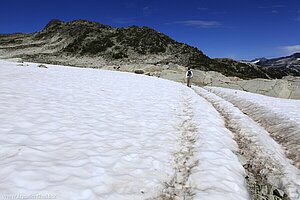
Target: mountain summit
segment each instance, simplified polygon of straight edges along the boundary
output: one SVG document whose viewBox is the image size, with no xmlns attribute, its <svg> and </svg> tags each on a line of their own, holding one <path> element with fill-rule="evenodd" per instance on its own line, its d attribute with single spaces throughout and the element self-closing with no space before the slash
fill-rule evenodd
<svg viewBox="0 0 300 200">
<path fill-rule="evenodd" d="M 255 65 L 236 61 L 228 59 L 211 59 L 198 49 L 189 45 L 177 42 L 169 37 L 150 28 L 146 27 L 131 26 L 124 28 L 114 28 L 110 26 L 85 20 L 76 20 L 69 22 L 64 22 L 56 19 L 50 21 L 41 31 L 30 34 L 18 34 L 0 35 L 0 54 L 4 57 L 20 57 L 28 61 L 43 62 L 57 64 L 63 64 L 79 66 L 88 66 L 99 67 L 109 65 L 145 64 L 162 65 L 176 64 L 201 70 L 208 71 L 216 71 L 228 76 L 235 76 L 246 79 L 253 78 L 280 78 L 286 74 L 277 69 L 269 68 L 260 68 Z"/>
</svg>

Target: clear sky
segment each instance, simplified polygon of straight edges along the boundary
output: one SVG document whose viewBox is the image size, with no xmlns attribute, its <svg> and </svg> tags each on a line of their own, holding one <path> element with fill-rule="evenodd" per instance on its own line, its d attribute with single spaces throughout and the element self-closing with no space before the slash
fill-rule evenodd
<svg viewBox="0 0 300 200">
<path fill-rule="evenodd" d="M 43 28 L 50 19 L 59 19 L 65 21 L 70 21 L 76 19 L 84 19 L 98 22 L 116 27 L 124 27 L 132 25 L 147 26 L 165 34 L 180 42 L 183 42 L 198 48 L 210 57 L 228 57 L 236 59 L 251 59 L 257 57 L 276 57 L 290 54 L 296 52 L 300 52 L 300 0 L 179 0 L 87 0 L 80 1 L 64 0 L 6 0 L 1 2 L 0 13 L 0 33 L 27 32 L 34 32 Z"/>
</svg>

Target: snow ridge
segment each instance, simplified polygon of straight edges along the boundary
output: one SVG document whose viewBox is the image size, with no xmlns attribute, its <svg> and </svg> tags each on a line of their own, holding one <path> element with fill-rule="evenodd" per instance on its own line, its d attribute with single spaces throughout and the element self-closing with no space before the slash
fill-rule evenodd
<svg viewBox="0 0 300 200">
<path fill-rule="evenodd" d="M 190 90 L 192 99 L 189 103 L 193 105 L 194 118 L 193 116 L 194 123 L 197 127 L 198 133 L 198 139 L 195 144 L 196 145 L 194 157 L 198 159 L 198 165 L 194 167 L 190 176 L 190 180 L 193 186 L 194 199 L 205 200 L 249 200 L 249 196 L 245 181 L 245 170 L 239 161 L 237 156 L 235 153 L 237 150 L 237 145 L 233 138 L 232 134 L 229 130 L 225 128 L 224 121 L 211 104 L 197 94 L 192 90 Z"/>
<path fill-rule="evenodd" d="M 229 119 L 230 123 L 229 125 L 231 129 L 235 130 L 238 135 L 234 137 L 240 141 L 239 147 L 244 149 L 245 157 L 251 161 L 247 164 L 255 168 L 253 169 L 260 173 L 261 178 L 265 176 L 267 182 L 282 190 L 293 200 L 298 200 L 300 197 L 300 175 L 299 170 L 289 163 L 288 159 L 286 158 L 282 149 L 269 135 L 268 132 L 230 103 L 226 101 L 214 94 L 200 88 L 195 88 L 195 91 L 201 96 L 202 96 L 214 105 L 215 107 L 224 117 Z"/>
<path fill-rule="evenodd" d="M 225 99 L 233 104 L 249 116 L 267 130 L 270 134 L 274 140 L 284 147 L 285 152 L 286 156 L 290 159 L 293 165 L 300 169 L 300 132 L 300 125 L 297 121 L 292 119 L 293 115 L 290 114 L 289 117 L 285 114 L 274 111 L 274 109 L 267 107 L 253 99 L 252 100 L 242 95 L 245 92 L 235 91 L 235 92 L 227 90 L 215 88 L 211 87 L 213 88 L 208 88 L 208 90 Z M 292 101 L 289 103 L 292 104 Z M 299 102 L 300 106 L 300 100 Z"/>
</svg>

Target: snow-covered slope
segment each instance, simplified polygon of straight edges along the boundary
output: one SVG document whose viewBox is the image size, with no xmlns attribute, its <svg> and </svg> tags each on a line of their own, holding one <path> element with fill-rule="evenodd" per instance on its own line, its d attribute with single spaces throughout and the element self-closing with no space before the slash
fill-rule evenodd
<svg viewBox="0 0 300 200">
<path fill-rule="evenodd" d="M 245 171 L 236 154 L 237 146 L 230 131 L 226 129 L 222 118 L 212 105 L 193 91 L 180 84 L 166 80 L 134 74 L 47 65 L 49 68 L 38 68 L 36 64 L 19 64 L 0 61 L 0 168 L 0 194 L 4 198 L 13 198 L 17 195 L 27 198 L 31 195 L 49 196 L 65 200 L 74 199 L 131 199 L 161 199 L 166 198 L 191 199 L 238 200 L 249 199 L 248 191 L 245 182 Z"/>
<path fill-rule="evenodd" d="M 300 101 L 280 99 L 234 90 L 211 87 L 189 89 L 181 84 L 157 78 L 127 73 L 49 65 L 44 69 L 33 63 L 16 63 L 5 61 L 0 61 L 0 187 L 0 199 L 59 199 L 63 200 L 94 199 L 128 200 L 143 199 L 153 200 L 168 199 L 235 200 L 266 198 L 264 199 L 285 199 L 298 200 L 300 196 L 300 117 L 299 113 Z"/>
</svg>

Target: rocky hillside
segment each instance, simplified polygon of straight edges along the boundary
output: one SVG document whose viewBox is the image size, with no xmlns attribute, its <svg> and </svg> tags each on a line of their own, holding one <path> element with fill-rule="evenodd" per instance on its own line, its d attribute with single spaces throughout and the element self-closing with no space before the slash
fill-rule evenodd
<svg viewBox="0 0 300 200">
<path fill-rule="evenodd" d="M 211 59 L 198 49 L 182 43 L 177 42 L 169 37 L 150 28 L 133 26 L 125 28 L 116 28 L 98 23 L 81 20 L 77 20 L 69 22 L 65 22 L 58 20 L 51 20 L 41 31 L 30 34 L 17 33 L 19 34 L 0 35 L 0 57 L 5 58 L 19 57 L 29 61 L 41 62 L 79 66 L 103 67 L 109 65 L 115 65 L 120 66 L 132 64 L 150 64 L 159 66 L 164 65 L 175 64 L 205 71 L 216 71 L 228 76 L 236 76 L 244 79 L 259 78 L 280 78 L 286 74 L 279 70 L 272 68 L 260 68 L 252 64 L 239 62 L 228 59 Z"/>
<path fill-rule="evenodd" d="M 273 69 L 271 68 L 278 70 L 276 71 L 281 71 L 286 74 L 289 75 L 293 75 L 300 76 L 300 53 L 296 53 L 290 56 L 277 58 L 271 59 L 261 58 L 263 59 L 255 59 L 251 61 L 254 63 L 255 63 L 262 68 Z"/>
</svg>

